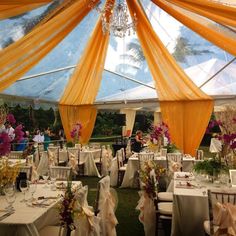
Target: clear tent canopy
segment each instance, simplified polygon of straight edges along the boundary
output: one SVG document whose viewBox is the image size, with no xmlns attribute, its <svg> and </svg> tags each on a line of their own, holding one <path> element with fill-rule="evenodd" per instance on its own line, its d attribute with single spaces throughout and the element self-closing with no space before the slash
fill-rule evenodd
<svg viewBox="0 0 236 236">
<path fill-rule="evenodd" d="M 233 56 L 204 39 L 183 25 L 154 4 L 149 0 L 141 0 L 145 12 L 155 31 L 169 51 L 197 86 L 201 88 L 205 93 L 216 97 L 227 96 L 231 99 L 235 99 L 236 93 L 236 60 L 229 64 L 234 59 Z M 74 30 L 45 57 L 22 78 L 5 90 L 0 93 L 0 97 L 12 104 L 33 105 L 36 107 L 56 107 L 58 102 L 61 97 L 76 64 L 80 59 L 84 49 L 98 19 L 99 14 L 96 10 L 92 10 Z M 151 99 L 157 101 L 158 95 L 155 89 L 155 86 L 136 34 L 132 34 L 123 38 L 118 38 L 111 35 L 101 85 L 96 100 L 96 104 L 107 104 L 114 102 L 123 103 L 124 106 L 135 100 L 143 101 Z M 55 2 L 39 8 L 19 16 L 0 21 L 0 50 L 24 36 L 27 32 L 50 12 L 57 3 Z M 222 72 L 218 72 L 223 68 Z"/>
</svg>

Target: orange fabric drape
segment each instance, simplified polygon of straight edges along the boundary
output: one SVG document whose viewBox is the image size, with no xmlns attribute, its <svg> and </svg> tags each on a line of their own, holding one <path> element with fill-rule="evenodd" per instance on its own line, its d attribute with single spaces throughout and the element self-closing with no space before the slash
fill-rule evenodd
<svg viewBox="0 0 236 236">
<path fill-rule="evenodd" d="M 69 117 L 76 115 L 72 113 L 70 114 L 63 111 L 68 109 L 67 106 L 71 108 L 71 105 L 80 109 L 81 105 L 87 104 L 87 110 L 83 112 L 89 113 L 87 115 L 88 117 L 91 112 L 88 108 L 90 103 L 93 104 L 96 98 L 102 77 L 105 61 L 109 40 L 109 33 L 104 34 L 102 30 L 102 26 L 101 19 L 99 18 L 95 28 L 87 44 L 83 54 L 70 80 L 60 100 L 59 104 L 61 116 L 65 123 L 64 129 L 73 125 L 68 122 L 76 122 Z M 109 0 L 105 3 L 112 7 L 115 1 Z M 89 126 L 91 129 L 90 134 L 92 134 L 94 123 L 92 119 L 93 124 Z M 68 112 L 76 112 L 76 109 L 72 110 L 72 109 Z M 109 20 L 109 13 L 107 13 L 107 20 Z M 67 136 L 69 134 L 68 129 L 66 132 Z M 94 107 L 91 105 L 90 106 L 93 111 Z M 66 136 L 68 140 L 71 137 Z"/>
<path fill-rule="evenodd" d="M 213 103 L 212 99 L 198 88 L 187 76 L 167 50 L 155 33 L 142 8 L 136 0 L 127 0 L 129 9 L 132 16 L 136 13 L 137 21 L 137 27 L 136 31 L 142 47 L 143 51 L 157 88 L 159 96 L 162 116 L 164 122 L 168 124 L 173 142 L 186 153 L 195 154 L 195 149 L 197 149 L 205 131 L 213 108 Z"/>
<path fill-rule="evenodd" d="M 28 4 L 41 3 L 45 4 L 54 1 L 52 0 L 1 0 L 0 3 L 0 5 L 24 5 Z"/>
<path fill-rule="evenodd" d="M 165 0 L 180 7 L 193 12 L 200 15 L 208 18 L 212 20 L 221 24 L 230 26 L 235 27 L 236 27 L 236 7 L 234 6 L 226 5 L 219 2 L 208 0 Z"/>
<path fill-rule="evenodd" d="M 179 21 L 186 26 L 206 39 L 219 47 L 235 56 L 236 56 L 236 34 L 227 29 L 219 28 L 211 22 L 193 13 L 191 13 L 164 0 L 151 0 L 162 9 Z"/>
<path fill-rule="evenodd" d="M 86 0 L 84 1 L 76 1 L 71 5 L 62 10 L 59 14 L 55 16 L 43 24 L 37 27 L 28 34 L 16 42 L 1 51 L 0 52 L 0 91 L 1 91 L 8 87 L 28 71 L 35 65 L 46 55 L 61 41 L 67 36 L 88 13 L 92 9 L 88 7 L 90 1 Z M 96 2 L 99 0 L 95 0 Z"/>
<path fill-rule="evenodd" d="M 71 135 L 70 137 L 70 132 L 75 124 L 78 122 L 82 123 L 81 136 L 79 142 L 83 144 L 86 144 L 89 140 L 92 134 L 93 128 L 96 120 L 97 110 L 95 106 L 91 105 L 70 106 L 68 105 L 59 105 L 59 110 L 63 126 L 67 140 L 68 141 L 72 140 Z"/>
<path fill-rule="evenodd" d="M 53 1 L 51 0 L 1 0 L 0 3 L 0 20 L 8 18 L 19 15 L 26 12 L 42 6 L 51 2 Z"/>
<path fill-rule="evenodd" d="M 32 10 L 36 8 L 41 7 L 43 5 L 47 3 L 47 2 L 43 3 L 33 3 L 25 5 L 21 4 L 17 4 L 13 5 L 14 4 L 8 5 L 1 5 L 3 3 L 0 3 L 0 16 L 0 20 L 6 19 L 11 17 L 19 15 Z"/>
</svg>

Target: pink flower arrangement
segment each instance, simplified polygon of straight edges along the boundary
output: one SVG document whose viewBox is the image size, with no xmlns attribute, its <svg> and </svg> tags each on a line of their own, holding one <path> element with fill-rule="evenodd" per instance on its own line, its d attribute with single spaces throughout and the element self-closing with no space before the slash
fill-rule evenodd
<svg viewBox="0 0 236 236">
<path fill-rule="evenodd" d="M 81 131 L 82 127 L 81 123 L 77 122 L 74 126 L 70 133 L 71 138 L 73 138 L 74 142 L 74 143 L 78 143 L 79 139 L 79 138 L 81 135 Z"/>
<path fill-rule="evenodd" d="M 10 153 L 11 149 L 11 145 L 10 141 L 11 142 L 9 137 L 7 133 L 3 132 L 1 133 L 0 134 L 0 156 L 3 156 L 9 153 Z"/>
<path fill-rule="evenodd" d="M 18 143 L 23 140 L 24 134 L 23 130 L 22 132 L 23 126 L 21 124 L 17 126 L 14 131 L 15 135 L 15 139 L 14 140 Z"/>
<path fill-rule="evenodd" d="M 150 132 L 151 142 L 155 143 L 156 142 L 158 143 L 160 140 L 161 142 L 164 137 L 166 137 L 168 139 L 168 143 L 170 143 L 170 136 L 168 126 L 166 123 L 162 122 L 156 126 L 152 126 L 151 133 Z"/>
<path fill-rule="evenodd" d="M 231 129 L 223 122 L 219 120 L 212 120 L 211 122 L 210 120 L 207 130 L 208 134 L 213 128 L 217 126 L 220 127 L 221 131 L 221 133 L 214 136 L 218 139 L 222 141 L 222 144 L 228 147 L 233 151 L 235 152 L 236 150 L 236 132 L 232 131 L 236 129 L 232 128 L 234 129 Z M 236 117 L 232 119 L 231 123 L 231 127 L 236 127 Z"/>
<path fill-rule="evenodd" d="M 7 116 L 6 120 L 12 125 L 14 125 L 16 122 L 15 118 L 13 114 L 9 113 Z"/>
</svg>

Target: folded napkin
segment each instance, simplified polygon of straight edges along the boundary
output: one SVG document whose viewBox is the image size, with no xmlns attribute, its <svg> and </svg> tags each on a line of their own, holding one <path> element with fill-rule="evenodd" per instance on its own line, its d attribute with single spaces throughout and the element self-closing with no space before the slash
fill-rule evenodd
<svg viewBox="0 0 236 236">
<path fill-rule="evenodd" d="M 33 202 L 32 201 L 32 206 L 49 206 L 56 201 L 54 199 L 50 199 L 46 198 L 44 199 L 40 199 Z"/>
<path fill-rule="evenodd" d="M 182 174 L 177 174 L 176 177 L 176 179 L 194 179 L 194 178 L 193 174 L 189 173 L 191 174 L 184 174 L 180 173 Z"/>
<path fill-rule="evenodd" d="M 194 185 L 189 182 L 183 183 L 179 182 L 181 183 L 176 184 L 175 187 L 178 188 L 184 188 L 191 189 L 196 188 L 198 187 Z"/>
</svg>

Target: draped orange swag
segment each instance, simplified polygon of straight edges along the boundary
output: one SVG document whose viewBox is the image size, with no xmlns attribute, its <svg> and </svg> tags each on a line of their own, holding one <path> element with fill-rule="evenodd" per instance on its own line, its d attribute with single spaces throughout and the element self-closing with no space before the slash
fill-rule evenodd
<svg viewBox="0 0 236 236">
<path fill-rule="evenodd" d="M 195 156 L 195 151 L 198 147 L 206 129 L 213 107 L 213 103 L 212 99 L 198 88 L 187 76 L 167 50 L 155 33 L 142 8 L 136 0 L 126 0 L 132 17 L 136 12 L 137 22 L 138 22 L 136 31 L 139 39 L 146 59 L 156 85 L 160 101 L 161 110 L 163 121 L 168 124 L 172 141 L 181 149 L 185 152 Z"/>
<path fill-rule="evenodd" d="M 70 79 L 60 100 L 59 104 L 60 110 L 59 108 L 60 113 L 65 125 L 63 125 L 68 141 L 70 138 L 70 133 L 68 129 L 72 127 L 77 121 L 81 122 L 84 128 L 83 122 L 86 121 L 86 131 L 84 134 L 82 131 L 81 142 L 86 143 L 88 142 L 93 130 L 96 118 L 95 107 L 91 104 L 93 104 L 96 98 L 102 77 L 109 40 L 109 35 L 107 32 L 104 36 L 102 29 L 101 19 L 99 18 L 95 28 L 87 44 L 83 54 Z M 79 115 L 72 114 L 75 112 L 81 114 L 85 117 L 91 117 L 89 118 L 82 121 Z M 107 0 L 106 4 L 113 8 L 114 0 Z M 109 21 L 109 16 L 110 12 L 107 12 L 107 21 Z M 92 113 L 95 117 L 91 118 Z M 66 110 L 67 112 L 63 111 Z"/>
<path fill-rule="evenodd" d="M 172 4 L 174 4 L 185 9 L 193 12 L 200 15 L 208 18 L 212 20 L 221 24 L 230 26 L 235 27 L 236 27 L 236 10 L 235 6 L 226 5 L 220 2 L 209 0 L 165 0 Z"/>
<path fill-rule="evenodd" d="M 172 16 L 186 26 L 192 30 L 200 35 L 207 40 L 211 42 L 219 47 L 235 56 L 236 56 L 236 35 L 234 32 L 227 29 L 221 28 L 220 29 L 214 24 L 208 20 L 193 13 L 185 10 L 175 5 L 171 4 L 165 0 L 152 0 L 155 4 Z"/>
<path fill-rule="evenodd" d="M 66 7 L 58 14 L 53 17 L 43 24 L 40 25 L 34 29 L 28 34 L 16 42 L 12 44 L 6 48 L 0 51 L 0 91 L 1 91 L 8 87 L 28 71 L 35 65 L 56 46 L 61 41 L 68 35 L 88 13 L 92 9 L 88 7 L 90 1 L 88 0 L 82 1 L 75 1 L 70 5 Z M 95 0 L 95 3 L 99 1 Z"/>
</svg>

